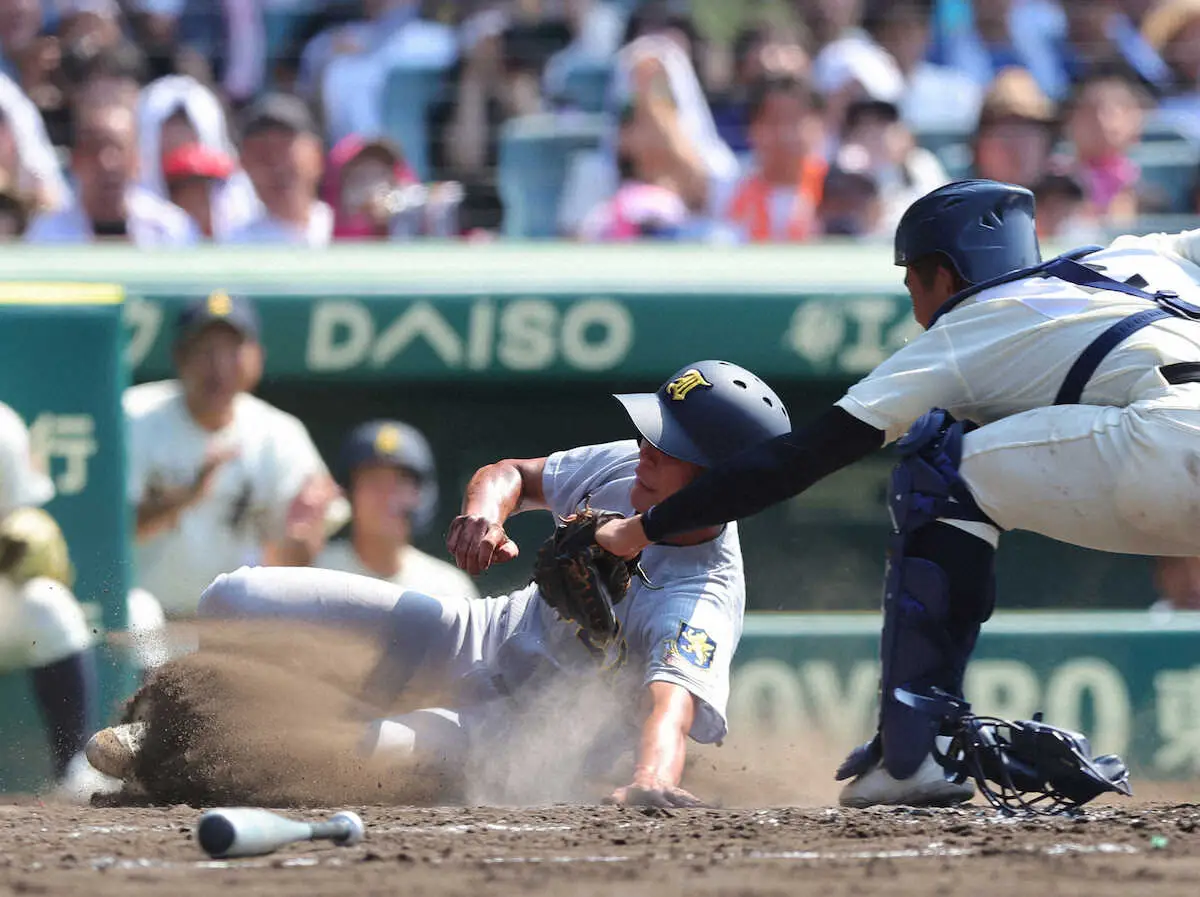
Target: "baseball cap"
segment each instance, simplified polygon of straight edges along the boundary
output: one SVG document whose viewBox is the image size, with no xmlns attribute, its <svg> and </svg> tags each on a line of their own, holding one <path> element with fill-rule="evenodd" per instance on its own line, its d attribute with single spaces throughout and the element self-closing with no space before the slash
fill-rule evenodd
<svg viewBox="0 0 1200 897">
<path fill-rule="evenodd" d="M 232 174 L 235 166 L 232 158 L 222 151 L 205 146 L 199 143 L 189 143 L 177 148 L 167 155 L 163 162 L 163 175 L 168 183 L 191 178 L 207 178 L 224 181 Z"/>
<path fill-rule="evenodd" d="M 980 113 L 980 127 L 1006 120 L 1021 120 L 1050 125 L 1055 119 L 1055 105 L 1043 92 L 1030 72 L 1020 67 L 1010 67 L 1002 70 L 997 74 L 984 97 Z"/>
<path fill-rule="evenodd" d="M 858 82 L 869 99 L 893 103 L 900 102 L 904 91 L 904 77 L 895 61 L 887 51 L 870 41 L 855 36 L 833 42 L 820 52 L 814 61 L 812 73 L 814 85 L 818 92 L 824 95 L 836 93 L 851 82 Z"/>
<path fill-rule="evenodd" d="M 258 132 L 273 128 L 287 130 L 297 134 L 319 134 L 316 123 L 311 111 L 306 103 L 300 98 L 294 95 L 282 93 L 267 93 L 246 108 L 240 120 L 240 132 L 243 140 Z"/>
<path fill-rule="evenodd" d="M 223 290 L 215 290 L 207 296 L 190 301 L 180 313 L 176 325 L 176 342 L 184 341 L 215 324 L 223 324 L 230 327 L 247 339 L 257 340 L 259 333 L 259 318 L 252 302 L 244 297 L 231 295 Z"/>
</svg>

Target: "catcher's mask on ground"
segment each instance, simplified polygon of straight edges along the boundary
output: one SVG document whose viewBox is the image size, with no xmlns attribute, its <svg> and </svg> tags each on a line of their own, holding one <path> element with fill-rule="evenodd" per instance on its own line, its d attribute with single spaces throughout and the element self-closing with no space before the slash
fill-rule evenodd
<svg viewBox="0 0 1200 897">
<path fill-rule="evenodd" d="M 415 478 L 419 494 L 410 515 L 413 531 L 420 531 L 430 523 L 436 511 L 438 495 L 436 473 L 431 447 L 425 438 L 416 428 L 397 420 L 375 420 L 360 425 L 351 432 L 343 445 L 339 459 L 338 474 L 340 483 L 347 493 L 353 495 L 351 479 L 355 471 L 361 468 L 390 466 Z"/>
<path fill-rule="evenodd" d="M 960 782 L 972 778 L 990 804 L 1007 813 L 1023 812 L 1048 815 L 1074 811 L 1104 793 L 1131 794 L 1127 766 L 1114 754 L 1093 757 L 1086 736 L 1044 723 L 1039 712 L 1033 720 L 1013 721 L 973 715 L 967 702 L 938 689 L 922 696 L 897 688 L 896 699 L 943 720 L 943 733 L 952 737 L 946 752 L 936 754 L 947 775 Z"/>
<path fill-rule="evenodd" d="M 708 360 L 694 363 L 679 370 L 654 393 L 622 394 L 615 397 L 622 403 L 638 431 L 647 442 L 666 455 L 704 467 L 710 467 L 767 439 L 790 432 L 791 426 L 786 408 L 777 394 L 751 371 L 726 361 Z"/>
</svg>

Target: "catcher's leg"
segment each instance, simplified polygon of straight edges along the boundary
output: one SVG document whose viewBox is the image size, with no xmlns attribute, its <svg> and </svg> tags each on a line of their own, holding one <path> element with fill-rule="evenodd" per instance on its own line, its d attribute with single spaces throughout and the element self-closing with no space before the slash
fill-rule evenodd
<svg viewBox="0 0 1200 897">
<path fill-rule="evenodd" d="M 948 782 L 932 753 L 940 722 L 896 700 L 895 688 L 923 692 L 935 687 L 961 696 L 963 675 L 982 623 L 991 615 L 994 601 L 993 558 L 998 531 L 975 504 L 957 470 L 961 454 L 963 427 L 943 412 L 930 412 L 899 445 L 902 457 L 892 476 L 888 505 L 893 519 L 886 575 L 881 646 L 882 675 L 879 732 L 874 740 L 853 752 L 836 774 L 839 780 L 855 777 L 842 791 L 841 803 L 851 806 L 957 803 L 973 796 L 971 785 Z"/>
</svg>

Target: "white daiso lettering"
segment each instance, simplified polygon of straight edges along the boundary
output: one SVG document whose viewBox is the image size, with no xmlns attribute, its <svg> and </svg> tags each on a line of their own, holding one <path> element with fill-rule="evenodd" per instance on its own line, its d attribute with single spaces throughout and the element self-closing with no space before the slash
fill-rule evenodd
<svg viewBox="0 0 1200 897">
<path fill-rule="evenodd" d="M 833 746 L 848 747 L 869 737 L 876 724 L 879 665 L 873 661 L 859 661 L 846 670 L 826 661 L 806 662 L 797 667 L 775 658 L 757 658 L 735 666 L 732 672 L 729 706 L 730 729 L 766 737 L 816 735 L 828 739 Z M 966 678 L 966 693 L 977 713 L 1013 720 L 1030 719 L 1037 710 L 1044 710 L 1047 723 L 1087 734 L 1097 753 L 1124 753 L 1129 747 L 1133 714 L 1127 686 L 1119 670 L 1104 659 L 1079 656 L 1054 667 L 1043 685 L 1031 666 L 1020 661 L 999 658 L 972 662 Z M 1182 765 L 1181 759 L 1173 754 L 1160 759 L 1160 765 Z M 1173 733 L 1179 727 L 1172 716 Z"/>
<path fill-rule="evenodd" d="M 462 366 L 464 351 L 463 340 L 433 305 L 426 301 L 418 301 L 411 305 L 381 332 L 371 353 L 371 364 L 377 368 L 382 368 L 419 338 L 423 339 L 447 367 L 456 368 Z"/>
<path fill-rule="evenodd" d="M 634 323 L 629 310 L 622 304 L 611 299 L 593 298 L 571 304 L 563 316 L 560 338 L 563 356 L 570 366 L 585 371 L 600 371 L 614 368 L 624 360 L 632 346 L 634 337 Z M 589 340 L 589 333 L 595 337 Z"/>
<path fill-rule="evenodd" d="M 497 360 L 506 368 L 519 371 L 541 370 L 548 367 L 554 362 L 555 352 L 554 327 L 557 322 L 558 312 L 553 303 L 546 299 L 527 298 L 516 300 L 506 305 L 501 312 L 499 319 L 499 334 L 496 349 Z"/>
<path fill-rule="evenodd" d="M 315 303 L 312 312 L 306 349 L 306 368 L 315 372 L 348 370 L 362 363 L 370 350 L 374 332 L 373 320 L 370 312 L 362 303 L 352 300 L 329 300 Z"/>
<path fill-rule="evenodd" d="M 832 368 L 849 373 L 858 374 L 867 373 L 922 331 L 908 313 L 895 320 L 897 302 L 885 297 L 835 297 L 807 301 L 797 306 L 783 339 L 786 347 L 818 369 Z"/>
<path fill-rule="evenodd" d="M 53 459 L 64 461 L 60 472 L 53 475 L 56 492 L 60 497 L 81 493 L 88 484 L 89 459 L 99 450 L 95 438 L 95 420 L 90 414 L 61 414 L 41 413 L 30 427 L 30 451 L 45 470 L 54 471 Z"/>
<path fill-rule="evenodd" d="M 126 361 L 131 369 L 140 366 L 149 354 L 160 334 L 163 318 L 163 310 L 159 304 L 135 295 L 128 295 L 122 309 L 123 323 L 132 330 L 125 348 Z"/>
<path fill-rule="evenodd" d="M 820 301 L 809 301 L 798 305 L 792 316 L 790 324 L 784 335 L 784 344 L 796 354 L 814 366 L 820 368 L 830 364 L 846 336 L 846 320 L 834 304 Z"/>
<path fill-rule="evenodd" d="M 592 297 L 571 303 L 563 309 L 546 298 L 524 297 L 500 305 L 490 298 L 480 298 L 471 304 L 464 337 L 429 300 L 415 301 L 379 332 L 371 310 L 365 303 L 350 299 L 327 300 L 315 303 L 311 314 L 305 360 L 308 369 L 314 372 L 346 371 L 367 364 L 375 368 L 385 367 L 417 341 L 424 341 L 447 368 L 481 371 L 497 367 L 517 371 L 545 370 L 560 360 L 576 370 L 599 371 L 615 368 L 627 357 L 636 335 L 632 316 L 625 305 L 613 299 Z"/>
</svg>

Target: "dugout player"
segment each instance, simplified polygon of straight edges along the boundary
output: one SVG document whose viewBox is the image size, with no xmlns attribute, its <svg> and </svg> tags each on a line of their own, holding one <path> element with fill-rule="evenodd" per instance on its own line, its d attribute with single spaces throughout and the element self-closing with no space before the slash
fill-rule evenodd
<svg viewBox="0 0 1200 897">
<path fill-rule="evenodd" d="M 480 597 L 472 580 L 455 566 L 419 550 L 411 542 L 412 535 L 428 526 L 436 511 L 438 492 L 433 452 L 424 436 L 412 426 L 395 420 L 376 420 L 359 425 L 349 434 L 342 448 L 338 466 L 343 486 L 350 500 L 352 515 L 350 537 L 330 542 L 316 559 L 315 566 L 383 579 L 400 588 L 435 596 Z"/>
<path fill-rule="evenodd" d="M 840 798 L 847 805 L 948 803 L 969 798 L 972 789 L 946 781 L 932 754 L 939 722 L 897 700 L 894 689 L 961 691 L 963 675 L 981 625 L 993 612 L 994 556 L 1001 531 L 1019 528 L 1102 551 L 1165 556 L 1200 556 L 1200 231 L 1119 238 L 1106 248 L 1088 247 L 1042 264 L 1035 229 L 1033 195 L 1022 187 L 970 179 L 937 189 L 914 203 L 900 220 L 895 239 L 895 263 L 903 268 L 916 319 L 927 331 L 891 356 L 815 421 L 732 459 L 641 516 L 608 524 L 597 534 L 601 545 L 625 557 L 675 534 L 748 516 L 800 492 L 823 477 L 898 439 L 899 459 L 888 494 L 893 526 L 885 586 L 879 735 L 849 756 L 836 777 L 850 780 Z"/>
<path fill-rule="evenodd" d="M 697 800 L 679 787 L 688 737 L 705 744 L 725 738 L 730 663 L 741 634 L 746 593 L 737 526 L 712 525 L 679 535 L 647 550 L 641 559 L 648 583 L 637 579 L 616 609 L 624 638 L 602 650 L 580 636 L 580 627 L 560 621 L 533 585 L 498 599 L 433 598 L 376 580 L 333 571 L 256 568 L 218 577 L 201 598 L 200 616 L 215 618 L 278 618 L 343 625 L 371 633 L 382 642 L 383 658 L 372 677 L 381 694 L 393 696 L 407 689 L 451 691 L 456 697 L 445 706 L 372 723 L 367 732 L 374 750 L 432 758 L 460 758 L 476 732 L 475 721 L 516 706 L 543 677 L 611 678 L 627 718 L 611 721 L 618 741 L 635 750 L 633 781 L 611 794 L 617 802 L 691 806 Z M 703 361 L 679 371 L 655 393 L 618 396 L 641 437 L 570 449 L 539 458 L 503 460 L 479 469 L 468 484 L 461 513 L 451 525 L 447 544 L 461 568 L 473 574 L 518 557 L 518 547 L 505 534 L 504 524 L 512 514 L 540 508 L 564 517 L 584 504 L 629 514 L 663 500 L 709 467 L 789 428 L 786 409 L 774 392 L 749 371 L 724 361 Z M 138 741 L 137 722 L 96 733 L 88 752 L 97 768 L 119 776 L 128 772 Z"/>
<path fill-rule="evenodd" d="M 169 620 L 193 616 L 201 592 L 218 574 L 261 562 L 300 566 L 311 563 L 325 543 L 326 515 L 338 491 L 301 421 L 250 394 L 262 375 L 263 359 L 257 313 L 249 300 L 218 291 L 188 304 L 178 316 L 174 345 L 177 379 L 134 386 L 125 393 L 124 404 L 129 436 L 129 494 L 136 511 L 136 564 L 138 584 L 158 598 Z"/>
</svg>

